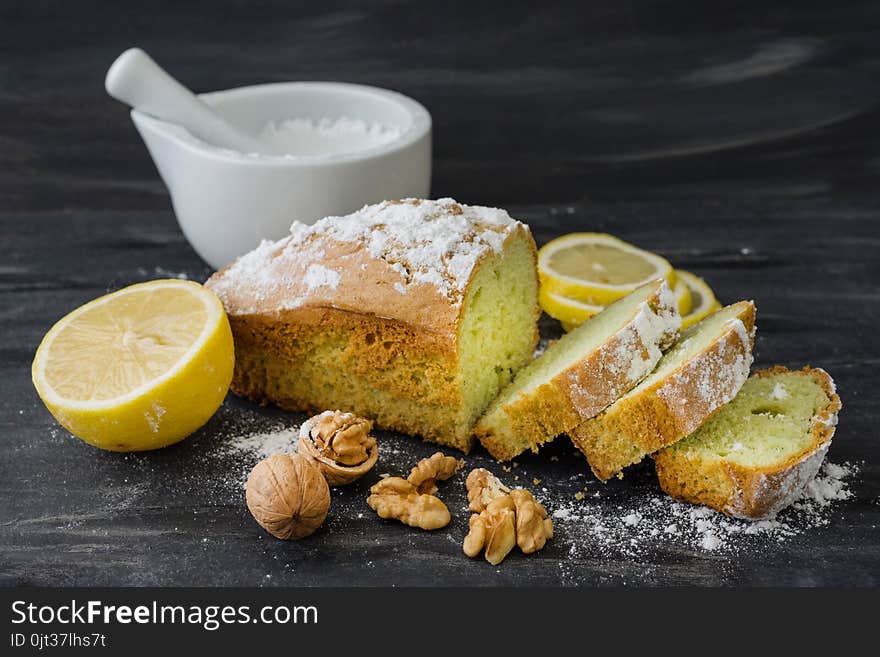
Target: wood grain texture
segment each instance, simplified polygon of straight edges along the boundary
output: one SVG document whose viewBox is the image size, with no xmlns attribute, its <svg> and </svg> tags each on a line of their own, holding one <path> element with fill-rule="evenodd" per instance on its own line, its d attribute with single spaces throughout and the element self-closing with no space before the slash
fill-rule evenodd
<svg viewBox="0 0 880 657">
<path fill-rule="evenodd" d="M 876 439 L 880 309 L 880 111 L 880 13 L 872 3 L 740 3 L 728 11 L 659 2 L 560 4 L 537 12 L 531 2 L 496 6 L 386 2 L 362 3 L 215 3 L 211 14 L 163 1 L 139 12 L 89 0 L 0 7 L 5 42 L 0 63 L 0 318 L 0 584 L 50 585 L 367 585 L 875 585 L 880 583 L 880 449 Z M 366 491 L 380 473 L 403 474 L 434 447 L 406 437 L 382 434 L 383 456 L 370 479 L 334 492 L 330 520 L 316 535 L 299 543 L 282 543 L 263 534 L 248 515 L 240 482 L 254 458 L 228 452 L 234 435 L 296 424 L 304 418 L 229 398 L 215 418 L 188 441 L 156 453 L 126 456 L 100 452 L 66 435 L 43 408 L 30 383 L 29 364 L 42 334 L 63 314 L 100 293 L 171 273 L 202 281 L 211 273 L 179 232 L 168 197 L 125 111 L 103 93 L 103 75 L 114 56 L 133 43 L 141 46 L 197 91 L 280 80 L 346 80 L 394 88 L 417 98 L 431 110 L 435 124 L 434 196 L 451 195 L 463 202 L 500 205 L 531 225 L 539 244 L 572 230 L 608 231 L 658 252 L 707 279 L 723 302 L 753 298 L 759 310 L 755 365 L 823 366 L 836 378 L 844 407 L 829 459 L 861 463 L 852 499 L 833 508 L 828 523 L 784 542 L 755 540 L 739 551 L 705 552 L 670 542 L 647 545 L 635 558 L 594 544 L 575 545 L 562 529 L 539 555 L 513 555 L 497 569 L 460 554 L 468 517 L 462 476 L 443 485 L 454 523 L 431 535 L 376 519 L 365 503 Z M 599 485 L 566 439 L 559 439 L 540 455 L 518 458 L 520 484 L 539 477 L 549 509 L 586 486 L 601 493 L 592 504 L 612 509 L 660 494 L 650 463 L 635 467 L 623 481 Z M 481 449 L 466 464 L 502 473 Z M 555 321 L 543 319 L 544 336 L 559 335 Z"/>
</svg>

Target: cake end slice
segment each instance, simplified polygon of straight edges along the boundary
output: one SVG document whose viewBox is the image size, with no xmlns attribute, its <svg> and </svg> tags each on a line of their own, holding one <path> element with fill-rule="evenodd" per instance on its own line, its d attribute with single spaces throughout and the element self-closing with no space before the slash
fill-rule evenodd
<svg viewBox="0 0 880 657">
<path fill-rule="evenodd" d="M 806 367 L 797 372 L 778 366 L 756 372 L 751 376 L 734 399 L 692 435 L 654 455 L 660 485 L 666 493 L 682 501 L 708 506 L 731 516 L 753 520 L 771 518 L 795 501 L 820 468 L 834 433 L 841 404 L 831 377 L 822 369 Z"/>
</svg>

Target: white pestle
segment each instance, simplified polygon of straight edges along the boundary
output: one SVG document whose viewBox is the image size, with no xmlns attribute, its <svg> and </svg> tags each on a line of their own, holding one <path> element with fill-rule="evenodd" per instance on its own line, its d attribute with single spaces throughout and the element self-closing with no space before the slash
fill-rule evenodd
<svg viewBox="0 0 880 657">
<path fill-rule="evenodd" d="M 235 128 L 220 116 L 207 104 L 171 76 L 140 48 L 130 48 L 121 54 L 108 70 L 105 81 L 106 90 L 112 97 L 125 103 L 143 113 L 159 119 L 180 125 L 197 137 L 213 145 L 245 153 L 258 153 L 272 155 L 285 154 L 279 149 Z"/>
</svg>

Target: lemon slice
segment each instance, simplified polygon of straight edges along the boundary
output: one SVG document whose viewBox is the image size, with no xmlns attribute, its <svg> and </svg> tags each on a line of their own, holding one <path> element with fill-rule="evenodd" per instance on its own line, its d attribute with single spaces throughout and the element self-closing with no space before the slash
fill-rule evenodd
<svg viewBox="0 0 880 657">
<path fill-rule="evenodd" d="M 178 442 L 206 422 L 222 403 L 231 381 L 234 364 L 234 352 L 230 326 L 221 302 L 213 293 L 194 282 L 175 280 L 159 280 L 131 286 L 89 302 L 58 321 L 43 338 L 32 364 L 32 379 L 40 397 L 61 425 L 86 442 L 106 450 L 127 451 L 154 449 Z"/>
<path fill-rule="evenodd" d="M 603 306 L 593 305 L 558 295 L 541 286 L 539 293 L 539 304 L 547 314 L 561 322 L 565 331 L 569 331 L 603 310 Z"/>
<path fill-rule="evenodd" d="M 542 287 L 539 294 L 539 303 L 546 313 L 560 322 L 564 331 L 569 332 L 594 315 L 604 310 L 606 306 L 596 306 L 555 294 Z M 680 314 L 684 315 L 690 312 L 692 301 L 692 292 L 682 280 L 677 280 L 673 291 Z"/>
<path fill-rule="evenodd" d="M 704 318 L 721 307 L 710 287 L 702 279 L 691 273 L 683 270 L 676 270 L 677 278 L 686 285 L 690 292 L 692 306 L 689 313 L 682 313 L 682 330 Z"/>
<path fill-rule="evenodd" d="M 597 233 L 573 233 L 553 240 L 539 250 L 538 266 L 541 285 L 554 294 L 595 306 L 606 306 L 631 292 L 637 287 L 657 278 L 664 278 L 672 288 L 675 284 L 675 271 L 667 260 L 656 254 L 643 250 L 607 234 Z"/>
<path fill-rule="evenodd" d="M 688 286 L 682 279 L 678 277 L 678 270 L 676 270 L 676 281 L 673 290 L 679 312 L 683 316 L 691 312 L 693 304 L 693 295 L 691 290 Z"/>
</svg>

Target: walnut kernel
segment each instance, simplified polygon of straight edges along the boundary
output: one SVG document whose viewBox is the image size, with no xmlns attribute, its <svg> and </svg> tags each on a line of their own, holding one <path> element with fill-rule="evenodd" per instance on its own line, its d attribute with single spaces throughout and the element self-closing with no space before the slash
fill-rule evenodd
<svg viewBox="0 0 880 657">
<path fill-rule="evenodd" d="M 477 556 L 484 549 L 485 560 L 494 565 L 500 564 L 516 544 L 515 508 L 512 498 L 508 495 L 502 495 L 489 503 L 480 514 L 472 514 L 470 521 L 470 530 L 464 541 L 463 547 L 465 554 L 471 557 Z"/>
<path fill-rule="evenodd" d="M 530 491 L 523 489 L 513 489 L 510 494 L 516 509 L 516 542 L 523 553 L 528 554 L 541 550 L 544 546 L 547 540 L 553 538 L 553 527 L 552 520 L 548 518 L 547 510 L 543 505 L 537 502 Z"/>
<path fill-rule="evenodd" d="M 464 540 L 463 551 L 470 557 L 476 556 L 485 549 L 485 558 L 494 565 L 499 564 L 516 544 L 524 554 L 533 553 L 543 548 L 547 541 L 553 537 L 553 525 L 545 507 L 536 501 L 530 491 L 520 488 L 511 490 L 487 470 L 480 468 L 470 471 L 466 481 L 470 509 L 475 512 L 470 519 L 470 529 Z"/>
<path fill-rule="evenodd" d="M 396 519 L 410 526 L 428 530 L 438 529 L 449 524 L 451 516 L 445 504 L 434 495 L 420 494 L 415 486 L 407 480 L 400 477 L 387 477 L 371 487 L 367 503 L 381 517 L 387 519 Z"/>
<path fill-rule="evenodd" d="M 447 456 L 438 451 L 431 456 L 418 462 L 411 471 L 407 479 L 417 489 L 419 493 L 432 495 L 437 492 L 436 482 L 448 479 L 464 466 L 464 460 Z"/>
<path fill-rule="evenodd" d="M 466 480 L 466 485 L 470 510 L 477 513 L 482 512 L 492 500 L 509 493 L 510 489 L 503 484 L 497 477 L 484 468 L 478 468 L 471 471 Z"/>
<path fill-rule="evenodd" d="M 374 466 L 378 459 L 378 449 L 375 438 L 370 435 L 372 423 L 351 413 L 345 413 L 338 411 L 326 411 L 307 420 L 300 429 L 298 452 L 311 459 L 320 469 L 331 486 L 348 484 L 360 478 Z"/>
</svg>

